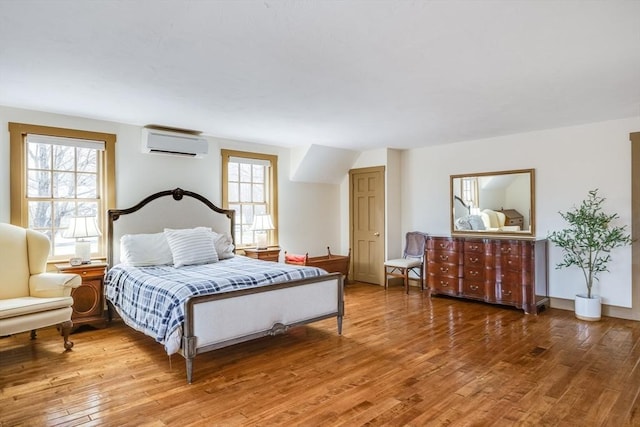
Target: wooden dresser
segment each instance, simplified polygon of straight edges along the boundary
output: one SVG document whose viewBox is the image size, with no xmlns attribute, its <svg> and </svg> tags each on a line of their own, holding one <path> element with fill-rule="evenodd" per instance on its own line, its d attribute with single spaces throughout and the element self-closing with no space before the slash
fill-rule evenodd
<svg viewBox="0 0 640 427">
<path fill-rule="evenodd" d="M 427 285 L 432 295 L 440 294 L 512 306 L 523 309 L 527 313 L 536 314 L 549 304 L 547 278 L 547 241 L 511 238 L 439 237 L 428 237 L 425 266 Z"/>
<path fill-rule="evenodd" d="M 500 211 L 505 215 L 505 226 L 518 226 L 521 230 L 524 229 L 524 218 L 522 214 L 515 210 L 510 209 Z"/>
</svg>

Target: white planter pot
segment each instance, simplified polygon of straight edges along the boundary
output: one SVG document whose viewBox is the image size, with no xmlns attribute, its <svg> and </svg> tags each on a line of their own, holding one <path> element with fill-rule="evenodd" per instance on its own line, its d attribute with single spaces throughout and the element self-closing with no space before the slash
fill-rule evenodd
<svg viewBox="0 0 640 427">
<path fill-rule="evenodd" d="M 593 294 L 591 298 L 589 298 L 584 294 L 578 294 L 575 298 L 575 316 L 579 319 L 589 321 L 597 321 L 601 319 L 601 300 L 599 296 Z"/>
</svg>

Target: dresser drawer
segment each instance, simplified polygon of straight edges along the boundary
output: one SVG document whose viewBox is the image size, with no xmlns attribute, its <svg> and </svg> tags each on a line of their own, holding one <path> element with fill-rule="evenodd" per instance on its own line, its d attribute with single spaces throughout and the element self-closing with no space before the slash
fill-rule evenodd
<svg viewBox="0 0 640 427">
<path fill-rule="evenodd" d="M 468 253 L 483 253 L 484 251 L 484 243 L 480 241 L 465 241 L 464 244 L 464 250 L 465 254 Z"/>
<path fill-rule="evenodd" d="M 443 263 L 458 264 L 459 258 L 459 253 L 454 251 L 436 250 L 428 250 L 427 256 L 430 262 L 439 263 Z"/>
<path fill-rule="evenodd" d="M 430 238 L 427 242 L 427 248 L 430 250 L 453 251 L 457 251 L 459 248 L 459 243 L 457 240 L 442 238 Z"/>
<path fill-rule="evenodd" d="M 436 276 L 442 276 L 456 278 L 459 276 L 459 265 L 457 264 L 446 263 L 436 262 L 428 262 L 427 267 L 428 274 Z"/>
<path fill-rule="evenodd" d="M 462 292 L 464 296 L 469 297 L 476 298 L 480 298 L 484 299 L 485 295 L 484 283 L 482 282 L 469 281 L 465 280 L 463 283 L 463 288 Z"/>
<path fill-rule="evenodd" d="M 518 218 L 510 218 L 505 220 L 505 225 L 510 226 L 520 226 L 522 230 L 522 228 L 524 223 L 524 221 L 522 217 Z"/>
<path fill-rule="evenodd" d="M 465 253 L 464 256 L 464 264 L 465 268 L 468 267 L 475 267 L 484 266 L 485 264 L 485 257 L 483 253 Z"/>
<path fill-rule="evenodd" d="M 524 223 L 524 219 L 523 215 L 516 210 L 512 209 L 506 209 L 501 211 L 505 216 L 505 225 L 510 226 L 518 226 L 522 227 Z"/>
<path fill-rule="evenodd" d="M 458 292 L 459 279 L 456 277 L 449 277 L 434 275 L 429 275 L 427 281 L 428 279 L 428 287 L 438 293 L 442 293 L 456 296 Z"/>
<path fill-rule="evenodd" d="M 503 270 L 512 271 L 522 271 L 523 265 L 522 258 L 516 255 L 506 255 L 501 258 L 501 266 Z"/>
<path fill-rule="evenodd" d="M 483 281 L 485 278 L 485 273 L 484 266 L 474 267 L 469 267 L 465 266 L 464 269 L 464 275 L 465 281 L 477 281 L 475 280 Z"/>
<path fill-rule="evenodd" d="M 520 245 L 516 242 L 505 241 L 501 241 L 496 249 L 496 252 L 501 255 L 513 255 L 518 256 L 520 251 Z"/>
<path fill-rule="evenodd" d="M 516 284 L 512 284 L 503 282 L 497 286 L 496 291 L 496 297 L 497 301 L 504 303 L 512 303 L 517 302 L 520 300 L 518 292 L 520 288 Z"/>
<path fill-rule="evenodd" d="M 531 276 L 530 272 L 524 270 L 518 271 L 509 271 L 507 270 L 502 273 L 500 282 L 509 285 L 514 284 L 528 283 L 529 280 L 531 280 Z"/>
</svg>

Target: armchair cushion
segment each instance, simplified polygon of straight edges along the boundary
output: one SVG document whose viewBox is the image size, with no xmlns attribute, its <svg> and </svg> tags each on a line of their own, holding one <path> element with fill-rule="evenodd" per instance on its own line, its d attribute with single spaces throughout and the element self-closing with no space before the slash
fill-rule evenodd
<svg viewBox="0 0 640 427">
<path fill-rule="evenodd" d="M 80 276 L 76 274 L 66 273 L 39 273 L 41 274 L 32 275 L 29 280 L 30 294 L 32 297 L 45 298 L 70 296 L 72 288 L 80 287 L 82 280 Z"/>
<path fill-rule="evenodd" d="M 0 319 L 6 319 L 11 317 L 22 316 L 29 314 L 46 311 L 69 307 L 73 306 L 73 297 L 42 298 L 29 297 L 22 297 L 4 300 L 0 300 Z"/>
</svg>

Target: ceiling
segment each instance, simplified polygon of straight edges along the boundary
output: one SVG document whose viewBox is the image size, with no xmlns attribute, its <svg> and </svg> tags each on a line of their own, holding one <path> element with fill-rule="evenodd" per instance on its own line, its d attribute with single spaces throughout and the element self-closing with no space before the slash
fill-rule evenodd
<svg viewBox="0 0 640 427">
<path fill-rule="evenodd" d="M 394 0 L 306 1 L 168 1 L 0 0 L 0 105 L 72 115 L 137 125 L 156 124 L 202 131 L 205 135 L 289 147 L 315 145 L 361 150 L 385 147 L 404 149 L 615 119 L 640 116 L 640 1 L 398 1 Z"/>
</svg>

